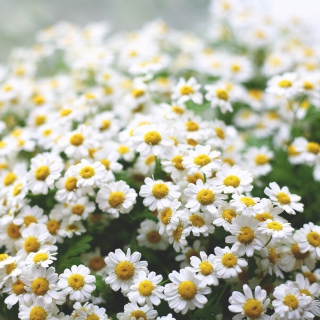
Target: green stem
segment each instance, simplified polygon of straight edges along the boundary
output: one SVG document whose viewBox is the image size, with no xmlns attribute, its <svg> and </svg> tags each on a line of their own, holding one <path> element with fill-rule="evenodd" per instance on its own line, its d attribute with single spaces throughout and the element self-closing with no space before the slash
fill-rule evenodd
<svg viewBox="0 0 320 320">
<path fill-rule="evenodd" d="M 263 248 L 265 248 L 270 242 L 272 238 L 272 237 L 271 235 L 269 239 Z"/>
</svg>

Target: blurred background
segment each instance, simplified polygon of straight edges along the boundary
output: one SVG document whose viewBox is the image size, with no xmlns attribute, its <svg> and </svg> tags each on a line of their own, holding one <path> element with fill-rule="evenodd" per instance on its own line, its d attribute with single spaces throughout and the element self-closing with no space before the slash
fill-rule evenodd
<svg viewBox="0 0 320 320">
<path fill-rule="evenodd" d="M 11 48 L 19 46 L 32 45 L 35 34 L 38 30 L 61 20 L 66 20 L 80 24 L 84 24 L 94 21 L 108 20 L 112 26 L 114 30 L 130 30 L 139 28 L 146 22 L 156 18 L 160 18 L 166 21 L 175 28 L 199 31 L 203 28 L 207 21 L 210 0 L 90 0 L 0 0 L 0 62 L 4 62 Z M 316 28 L 320 28 L 320 0 L 237 0 L 242 3 L 253 3 L 262 11 L 270 14 L 280 20 L 284 20 L 291 16 L 299 17 Z"/>
</svg>

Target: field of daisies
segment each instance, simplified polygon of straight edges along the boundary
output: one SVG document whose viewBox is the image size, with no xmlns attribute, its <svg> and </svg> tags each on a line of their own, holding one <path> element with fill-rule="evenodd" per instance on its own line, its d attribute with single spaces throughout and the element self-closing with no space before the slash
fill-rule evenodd
<svg viewBox="0 0 320 320">
<path fill-rule="evenodd" d="M 175 30 L 163 21 L 154 21 L 130 32 L 113 33 L 105 22 L 82 26 L 62 22 L 38 32 L 33 46 L 14 49 L 0 69 L 0 320 L 23 320 L 178 320 L 235 319 L 284 320 L 316 319 L 320 317 L 320 198 L 320 46 L 303 23 L 296 20 L 280 23 L 229 0 L 215 0 L 208 10 L 207 25 L 201 34 Z"/>
</svg>

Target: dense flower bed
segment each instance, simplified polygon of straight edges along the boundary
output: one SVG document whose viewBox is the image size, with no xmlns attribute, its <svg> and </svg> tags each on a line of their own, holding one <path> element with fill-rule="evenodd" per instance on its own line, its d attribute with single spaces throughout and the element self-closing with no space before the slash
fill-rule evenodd
<svg viewBox="0 0 320 320">
<path fill-rule="evenodd" d="M 161 21 L 150 22 L 140 30 L 110 35 L 107 23 L 93 23 L 83 28 L 63 21 L 40 32 L 33 47 L 13 49 L 6 66 L 0 68 L 0 314 L 5 319 L 40 320 L 67 319 L 83 320 L 214 319 L 311 319 L 320 315 L 320 268 L 320 227 L 318 223 L 320 164 L 320 132 L 319 128 L 320 86 L 320 44 L 308 38 L 305 25 L 296 21 L 283 25 L 229 0 L 217 0 L 212 3 L 207 29 L 200 35 L 175 30 Z"/>
</svg>

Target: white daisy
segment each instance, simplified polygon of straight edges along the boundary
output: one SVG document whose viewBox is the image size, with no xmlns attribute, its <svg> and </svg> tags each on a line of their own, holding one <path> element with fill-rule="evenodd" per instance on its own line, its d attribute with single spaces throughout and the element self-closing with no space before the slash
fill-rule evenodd
<svg viewBox="0 0 320 320">
<path fill-rule="evenodd" d="M 231 312 L 237 313 L 239 314 L 233 317 L 234 320 L 243 319 L 245 316 L 247 320 L 253 319 L 266 320 L 270 319 L 270 316 L 265 314 L 267 311 L 268 305 L 270 302 L 270 298 L 267 299 L 267 293 L 264 289 L 263 291 L 260 286 L 255 287 L 254 295 L 253 296 L 252 291 L 246 283 L 243 287 L 244 294 L 238 291 L 234 291 L 229 299 L 230 306 L 228 307 Z"/>
<path fill-rule="evenodd" d="M 130 291 L 128 295 L 130 302 L 135 302 L 142 306 L 146 304 L 149 306 L 155 305 L 159 305 L 161 301 L 164 297 L 163 293 L 164 287 L 159 285 L 163 278 L 162 275 L 158 275 L 157 276 L 155 272 L 151 272 L 147 275 L 145 272 L 141 271 L 138 276 L 134 281 L 134 284 L 130 287 Z"/>
<path fill-rule="evenodd" d="M 99 275 L 101 275 L 105 276 L 106 272 L 106 264 L 100 252 L 100 248 L 98 246 L 95 250 L 81 255 L 81 261 L 93 272 Z"/>
<path fill-rule="evenodd" d="M 88 197 L 85 196 L 80 198 L 77 201 L 69 203 L 64 205 L 63 212 L 64 216 L 69 218 L 70 223 L 81 220 L 86 220 L 90 213 L 91 214 L 95 209 L 95 205 L 93 202 L 89 201 Z"/>
<path fill-rule="evenodd" d="M 19 311 L 18 315 L 19 319 L 24 320 L 31 320 L 35 319 L 40 320 L 56 320 L 57 318 L 51 314 L 55 311 L 54 305 L 49 306 L 45 304 L 44 298 L 42 297 L 32 297 L 28 302 L 20 305 L 19 307 Z"/>
<path fill-rule="evenodd" d="M 273 241 L 271 241 L 268 245 L 260 250 L 259 253 L 262 259 L 261 262 L 262 270 L 264 273 L 268 273 L 271 275 L 275 273 L 276 275 L 277 276 L 283 279 L 284 277 L 283 273 L 281 269 L 283 269 L 283 267 L 281 264 L 280 255 L 281 251 L 281 247 L 277 242 Z"/>
<path fill-rule="evenodd" d="M 105 262 L 107 266 L 107 271 L 108 275 L 105 280 L 106 283 L 110 285 L 112 290 L 117 291 L 121 288 L 124 291 L 129 291 L 130 287 L 138 276 L 140 271 L 148 272 L 147 265 L 149 264 L 145 261 L 140 261 L 141 257 L 141 253 L 135 251 L 131 256 L 131 251 L 128 247 L 126 254 L 120 249 L 116 249 L 114 254 L 112 251 L 108 255 L 105 259 Z"/>
<path fill-rule="evenodd" d="M 83 307 L 79 308 L 76 313 L 77 315 L 75 319 L 76 320 L 86 320 L 90 319 L 99 320 L 107 320 L 109 319 L 107 314 L 106 313 L 106 309 L 104 308 L 98 308 L 100 307 L 92 304 L 90 304 L 86 303 Z"/>
<path fill-rule="evenodd" d="M 264 222 L 260 223 L 260 225 L 257 230 L 263 234 L 265 234 L 269 236 L 272 236 L 273 239 L 285 239 L 292 236 L 294 229 L 295 228 L 292 228 L 290 223 L 279 220 L 268 219 Z"/>
<path fill-rule="evenodd" d="M 178 210 L 181 206 L 181 202 L 176 199 L 174 199 L 170 206 L 163 209 L 157 210 L 158 212 L 159 226 L 159 233 L 161 234 L 166 233 L 167 229 L 172 229 L 171 226 L 172 223 L 178 223 L 181 217 L 185 215 L 183 210 Z"/>
<path fill-rule="evenodd" d="M 140 196 L 145 198 L 143 201 L 144 206 L 149 207 L 150 211 L 154 211 L 156 209 L 162 209 L 166 207 L 170 207 L 170 206 L 174 199 L 178 199 L 181 194 L 179 191 L 179 186 L 175 185 L 170 182 L 165 182 L 161 180 L 154 180 L 148 177 L 144 181 L 146 185 L 142 185 L 139 194 Z"/>
<path fill-rule="evenodd" d="M 228 232 L 231 225 L 233 219 L 238 215 L 236 211 L 236 208 L 232 206 L 228 203 L 227 202 L 223 202 L 219 207 L 217 216 L 214 218 L 213 223 L 216 226 L 222 226 Z"/>
<path fill-rule="evenodd" d="M 292 73 L 286 73 L 282 75 L 281 76 L 277 75 L 273 77 L 268 81 L 267 86 L 266 92 L 269 93 L 281 96 L 283 96 L 288 99 L 291 99 L 295 97 L 300 93 L 299 90 L 295 84 L 296 84 L 298 77 L 296 73 L 290 72 Z"/>
<path fill-rule="evenodd" d="M 16 217 L 13 221 L 15 224 L 25 228 L 29 226 L 31 223 L 35 223 L 46 224 L 48 220 L 47 216 L 43 214 L 44 210 L 37 206 L 30 207 L 32 206 L 26 205 L 28 206 L 23 207 Z"/>
<path fill-rule="evenodd" d="M 188 237 L 190 233 L 190 229 L 188 227 L 188 222 L 184 219 L 182 220 L 175 221 L 170 225 L 170 229 L 167 229 L 167 230 L 169 237 L 169 243 L 172 244 L 176 252 L 178 252 L 185 247 L 188 243 L 185 238 Z"/>
<path fill-rule="evenodd" d="M 210 234 L 214 233 L 215 229 L 216 228 L 212 225 L 213 219 L 212 215 L 207 213 L 199 212 L 191 213 L 188 209 L 184 209 L 185 215 L 186 220 L 188 220 L 190 232 L 195 236 L 199 237 L 201 234 L 205 236 L 207 236 Z"/>
<path fill-rule="evenodd" d="M 293 194 L 290 193 L 288 187 L 282 187 L 281 190 L 279 186 L 276 182 L 272 182 L 269 184 L 270 188 L 266 187 L 264 191 L 265 194 L 270 197 L 271 201 L 272 201 L 277 205 L 282 208 L 289 214 L 296 214 L 296 212 L 294 211 L 303 212 L 304 208 L 304 204 L 297 202 L 301 200 L 301 197 L 297 195 Z"/>
<path fill-rule="evenodd" d="M 135 190 L 128 185 L 123 181 L 121 180 L 116 182 L 112 182 L 103 186 L 97 193 L 96 202 L 98 203 L 99 207 L 102 211 L 110 213 L 114 218 L 118 218 L 120 213 L 129 213 L 133 207 L 136 202 L 137 194 Z"/>
<path fill-rule="evenodd" d="M 184 78 L 180 78 L 178 84 L 174 87 L 173 92 L 171 98 L 173 100 L 177 100 L 179 104 L 180 103 L 184 103 L 190 100 L 197 104 L 202 104 L 203 98 L 202 94 L 200 91 L 201 85 L 197 83 L 196 79 L 192 76 L 187 82 Z"/>
<path fill-rule="evenodd" d="M 37 268 L 41 267 L 44 268 L 48 268 L 50 264 L 51 264 L 58 259 L 54 256 L 58 253 L 56 252 L 52 252 L 47 249 L 45 250 L 40 250 L 37 252 L 30 252 L 25 261 L 26 266 L 36 266 Z"/>
<path fill-rule="evenodd" d="M 177 261 L 181 261 L 180 266 L 180 268 L 184 268 L 190 266 L 191 257 L 195 256 L 196 257 L 200 257 L 200 251 L 204 249 L 205 248 L 201 245 L 201 241 L 197 239 L 193 242 L 192 246 L 187 246 L 189 247 L 182 248 L 181 253 L 175 257 L 176 262 Z"/>
<path fill-rule="evenodd" d="M 258 213 L 262 213 L 262 209 L 259 203 L 260 199 L 261 198 L 242 195 L 233 194 L 232 197 L 233 198 L 230 202 L 230 204 L 236 208 L 237 213 L 240 213 L 247 216 L 251 216 L 250 215 L 254 216 Z"/>
<path fill-rule="evenodd" d="M 212 108 L 214 108 L 219 107 L 222 113 L 226 113 L 228 111 L 232 113 L 233 109 L 231 105 L 228 90 L 222 86 L 220 85 L 205 85 L 205 87 L 204 87 L 207 92 L 205 96 L 206 100 L 210 101 L 210 104 Z"/>
<path fill-rule="evenodd" d="M 73 265 L 71 269 L 65 269 L 63 273 L 59 275 L 59 279 L 58 286 L 61 290 L 61 294 L 65 297 L 69 295 L 70 300 L 83 301 L 90 297 L 92 292 L 96 289 L 95 282 L 96 280 L 94 276 L 90 275 L 90 269 L 82 265 L 77 266 Z"/>
<path fill-rule="evenodd" d="M 141 307 L 140 307 L 135 303 L 129 303 L 125 305 L 124 306 L 124 312 L 122 313 L 118 313 L 116 317 L 120 320 L 129 320 L 136 319 L 153 320 L 156 318 L 158 314 L 156 310 L 154 310 L 152 306 L 145 305 Z"/>
</svg>

